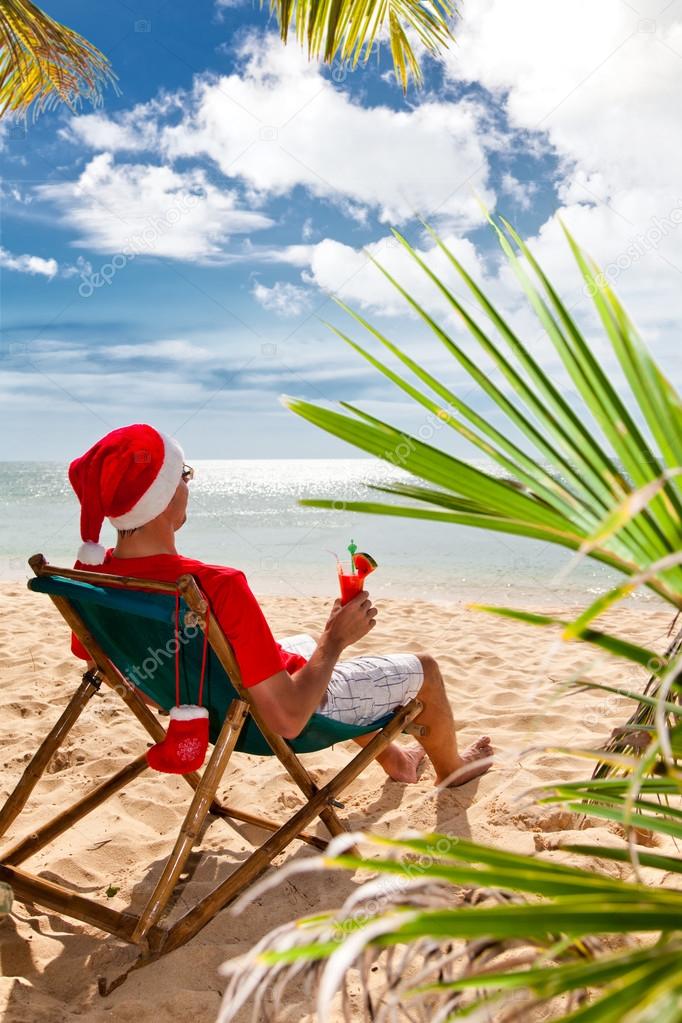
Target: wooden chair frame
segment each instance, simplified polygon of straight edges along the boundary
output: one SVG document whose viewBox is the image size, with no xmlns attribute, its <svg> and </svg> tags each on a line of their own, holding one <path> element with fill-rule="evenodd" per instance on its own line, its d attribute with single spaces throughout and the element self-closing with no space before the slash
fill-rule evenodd
<svg viewBox="0 0 682 1023">
<path fill-rule="evenodd" d="M 183 576 L 175 584 L 51 567 L 41 554 L 28 559 L 35 576 L 59 576 L 91 583 L 174 594 L 180 593 L 208 640 L 239 696 L 230 707 L 202 775 L 196 772 L 182 776 L 194 792 L 176 842 L 141 913 L 114 910 L 65 887 L 24 871 L 19 865 L 149 768 L 143 753 L 46 823 L 5 850 L 0 857 L 0 880 L 10 884 L 18 901 L 34 903 L 94 926 L 140 948 L 139 956 L 132 968 L 144 965 L 189 941 L 219 912 L 268 869 L 273 859 L 296 838 L 321 850 L 328 842 L 303 830 L 319 816 L 332 837 L 346 831 L 336 812 L 337 798 L 402 730 L 424 735 L 424 730 L 413 723 L 424 707 L 416 698 L 397 711 L 389 723 L 330 781 L 319 789 L 291 747 L 265 724 L 242 681 L 235 654 L 213 615 L 207 615 L 207 605 L 192 575 Z M 119 695 L 156 743 L 164 737 L 165 730 L 133 685 L 116 669 L 66 597 L 49 595 L 59 612 L 90 654 L 95 667 L 85 672 L 80 684 L 56 724 L 44 739 L 0 812 L 0 838 L 20 814 L 47 765 L 103 681 Z M 219 802 L 215 795 L 249 713 L 254 719 L 270 747 L 305 797 L 306 803 L 283 824 Z M 271 832 L 271 836 L 222 882 L 169 927 L 159 923 L 209 814 L 253 825 Z M 126 977 L 128 972 L 113 985 L 99 989 L 105 994 Z"/>
</svg>

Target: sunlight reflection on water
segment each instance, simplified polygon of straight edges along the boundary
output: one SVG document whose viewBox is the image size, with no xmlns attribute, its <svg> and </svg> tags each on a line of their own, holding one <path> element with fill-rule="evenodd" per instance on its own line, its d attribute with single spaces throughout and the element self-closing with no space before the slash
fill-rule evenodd
<svg viewBox="0 0 682 1023">
<path fill-rule="evenodd" d="M 447 523 L 301 507 L 296 501 L 308 497 L 345 501 L 370 500 L 397 505 L 410 502 L 369 488 L 412 479 L 407 473 L 387 463 L 364 459 L 306 459 L 195 461 L 196 477 L 192 482 L 189 518 L 178 539 L 180 552 L 210 561 L 242 568 L 256 593 L 336 596 L 336 583 L 333 550 L 343 555 L 351 537 L 378 560 L 380 568 L 370 582 L 372 596 L 458 601 L 501 602 L 547 608 L 579 603 L 602 590 L 614 575 L 598 563 L 584 562 L 558 585 L 551 581 L 571 557 L 571 553 L 551 545 Z M 0 501 L 3 526 L 0 571 L 4 578 L 26 577 L 26 558 L 39 550 L 53 563 L 71 564 L 79 543 L 79 507 L 68 483 L 65 464 L 35 463 L 3 463 L 4 486 Z M 105 523 L 103 543 L 114 543 L 113 529 Z"/>
</svg>

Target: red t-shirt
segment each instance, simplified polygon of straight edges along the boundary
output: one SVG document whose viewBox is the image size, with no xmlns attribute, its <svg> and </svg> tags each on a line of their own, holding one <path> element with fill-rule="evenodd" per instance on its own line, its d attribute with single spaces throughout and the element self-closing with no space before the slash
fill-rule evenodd
<svg viewBox="0 0 682 1023">
<path fill-rule="evenodd" d="M 88 565 L 76 562 L 75 568 L 87 571 L 100 572 L 173 583 L 183 574 L 192 574 L 210 605 L 211 611 L 234 650 L 245 687 L 253 686 L 282 670 L 293 673 L 307 663 L 307 659 L 300 655 L 286 651 L 274 638 L 260 606 L 250 588 L 243 571 L 231 567 L 211 565 L 179 555 L 157 555 L 138 558 L 117 559 L 109 549 L 102 565 Z M 87 652 L 74 634 L 72 638 L 72 652 L 80 658 L 89 659 Z"/>
</svg>

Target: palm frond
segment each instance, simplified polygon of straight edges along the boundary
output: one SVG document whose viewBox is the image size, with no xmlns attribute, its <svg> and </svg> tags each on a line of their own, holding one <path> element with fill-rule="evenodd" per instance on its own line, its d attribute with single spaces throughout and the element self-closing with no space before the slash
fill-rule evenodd
<svg viewBox="0 0 682 1023">
<path fill-rule="evenodd" d="M 74 31 L 54 20 L 29 0 L 2 0 L 0 7 L 0 117 L 10 114 L 18 116 L 25 115 L 31 107 L 36 115 L 62 101 L 73 110 L 84 99 L 97 106 L 101 101 L 102 89 L 116 81 L 108 59 L 92 44 Z"/>
<path fill-rule="evenodd" d="M 638 740 L 645 730 L 655 731 L 663 719 L 668 729 L 674 720 L 682 715 L 682 691 L 678 683 L 682 677 L 682 629 L 677 633 L 667 649 L 662 653 L 632 643 L 622 637 L 605 633 L 589 626 L 596 616 L 628 595 L 631 588 L 627 585 L 606 592 L 573 620 L 568 621 L 555 615 L 546 615 L 513 608 L 474 604 L 470 605 L 473 609 L 542 627 L 559 626 L 564 639 L 586 642 L 649 670 L 650 676 L 642 693 L 592 680 L 575 679 L 570 682 L 570 687 L 576 690 L 597 690 L 628 698 L 637 704 L 636 708 L 623 726 L 614 730 L 610 738 L 594 758 L 597 762 L 593 774 L 594 779 L 607 778 L 617 771 L 630 772 L 627 763 L 619 762 L 618 757 L 640 755 L 642 748 Z M 638 579 L 640 586 L 647 573 L 643 573 Z M 665 694 L 660 688 L 665 683 Z M 682 748 L 677 754 L 682 756 Z"/>
<path fill-rule="evenodd" d="M 526 245 L 503 219 L 500 226 L 492 221 L 496 236 L 531 306 L 571 377 L 583 406 L 574 408 L 507 321 L 436 232 L 425 223 L 426 229 L 490 327 L 486 327 L 454 293 L 447 274 L 436 274 L 417 250 L 396 230 L 395 237 L 470 333 L 484 360 L 468 355 L 452 335 L 374 256 L 367 254 L 413 312 L 503 417 L 503 424 L 495 426 L 358 313 L 339 300 L 338 304 L 403 366 L 394 369 L 337 327 L 331 327 L 339 338 L 425 411 L 435 427 L 452 429 L 495 463 L 503 476 L 479 470 L 343 401 L 343 414 L 294 397 L 281 396 L 286 407 L 321 428 L 439 488 L 434 502 L 432 488 L 412 488 L 413 506 L 358 502 L 345 503 L 346 510 L 429 518 L 510 532 L 567 546 L 634 577 L 658 565 L 646 584 L 675 606 L 682 607 L 682 565 L 670 559 L 682 546 L 682 502 L 678 454 L 682 454 L 682 403 L 636 335 L 624 311 L 588 257 L 565 231 L 579 270 L 585 276 L 615 358 L 621 363 L 632 392 L 622 397 L 597 359 L 553 286 Z M 654 448 L 637 424 L 637 407 L 661 449 Z M 339 506 L 331 500 L 308 498 L 300 503 L 318 508 Z M 485 360 L 506 380 L 506 391 L 496 384 Z M 405 496 L 404 485 L 384 486 L 386 493 Z M 447 493 L 454 499 L 449 510 L 433 512 L 433 504 L 447 509 Z M 639 382 L 643 375 L 652 382 L 645 395 Z M 515 430 L 534 453 L 512 440 Z M 654 428 L 654 419 L 664 413 L 666 422 Z M 414 375 L 423 387 L 414 386 L 407 374 Z"/>
<path fill-rule="evenodd" d="M 275 1019 L 288 982 L 303 980 L 317 995 L 317 1019 L 326 1020 L 333 998 L 340 993 L 346 1001 L 351 977 L 358 976 L 365 995 L 366 1018 L 376 1021 L 447 1021 L 494 1005 L 496 1021 L 529 1019 L 534 1009 L 551 1009 L 551 1020 L 596 1019 L 642 1021 L 652 1006 L 666 1005 L 671 993 L 682 989 L 682 936 L 676 932 L 682 893 L 663 884 L 654 888 L 552 861 L 491 849 L 444 834 L 394 839 L 364 835 L 364 840 L 389 852 L 372 859 L 343 855 L 320 861 L 335 869 L 370 868 L 377 876 L 356 890 L 340 909 L 285 925 L 263 939 L 253 951 L 222 966 L 227 983 L 219 1022 L 228 1023 L 251 1001 L 256 1019 Z M 626 940 L 618 951 L 606 954 L 597 935 L 639 936 L 648 932 L 658 940 L 641 948 Z M 670 858 L 643 852 L 643 862 L 667 872 Z"/>
<path fill-rule="evenodd" d="M 677 684 L 682 674 L 682 629 L 675 636 L 660 662 L 650 664 L 652 671 L 642 695 L 638 700 L 638 706 L 628 719 L 624 727 L 614 733 L 604 747 L 604 754 L 628 754 L 634 750 L 629 738 L 632 734 L 655 725 L 657 712 L 661 707 L 661 697 L 660 690 L 662 670 L 676 664 L 678 668 L 675 672 L 669 701 L 665 701 L 663 708 L 668 715 L 675 714 L 682 701 L 682 694 Z M 610 776 L 611 770 L 605 758 L 595 766 L 593 777 L 597 779 Z"/>
<path fill-rule="evenodd" d="M 594 627 L 595 619 L 641 586 L 648 586 L 679 610 L 682 605 L 682 402 L 647 350 L 597 265 L 563 229 L 628 389 L 616 387 L 533 254 L 507 221 L 490 223 L 529 304 L 575 386 L 580 405 L 569 404 L 550 375 L 436 233 L 424 225 L 469 295 L 467 306 L 401 235 L 396 237 L 471 335 L 480 353 L 507 384 L 503 391 L 479 358 L 468 355 L 447 329 L 376 260 L 375 264 L 434 337 L 504 418 L 494 425 L 353 310 L 338 302 L 403 368 L 395 370 L 337 328 L 335 334 L 440 425 L 451 428 L 496 464 L 496 472 L 482 471 L 343 401 L 344 414 L 285 395 L 283 404 L 318 427 L 409 472 L 414 480 L 371 487 L 402 502 L 344 501 L 345 510 L 446 521 L 549 541 L 608 564 L 629 578 L 605 592 L 574 620 L 508 608 L 480 609 L 538 626 L 560 628 L 564 641 L 583 641 L 652 672 L 644 693 L 580 677 L 569 683 L 575 691 L 596 689 L 634 700 L 637 710 L 603 750 L 560 750 L 598 765 L 591 780 L 547 783 L 530 793 L 535 799 L 621 827 L 628 844 L 615 849 L 573 844 L 565 848 L 590 861 L 583 867 L 512 854 L 447 836 L 366 839 L 390 851 L 373 859 L 347 856 L 341 848 L 323 862 L 335 868 L 372 870 L 376 875 L 339 910 L 279 931 L 276 946 L 265 939 L 255 956 L 230 964 L 222 1021 L 232 1019 L 245 978 L 257 966 L 261 994 L 273 978 L 307 977 L 319 987 L 318 1012 L 323 1020 L 335 993 L 346 992 L 350 968 L 358 970 L 369 1018 L 380 1023 L 489 1018 L 508 1023 L 540 1017 L 566 1023 L 682 1023 L 682 943 L 678 856 L 638 849 L 639 835 L 659 835 L 671 844 L 682 840 L 682 631 L 663 654 Z M 630 877 L 615 877 L 593 866 L 595 856 L 632 869 Z M 606 955 L 599 938 L 619 934 L 622 947 Z M 650 887 L 641 881 L 642 866 L 661 872 L 660 882 Z M 303 506 L 339 508 L 331 499 L 306 498 Z M 380 964 L 369 996 L 369 965 Z"/>
<path fill-rule="evenodd" d="M 375 46 L 388 38 L 395 74 L 405 92 L 411 77 L 419 86 L 423 78 L 415 46 L 416 41 L 432 55 L 436 55 L 454 40 L 450 24 L 458 10 L 452 0 L 317 0 L 270 0 L 270 12 L 276 12 L 282 40 L 286 43 L 292 27 L 300 44 L 307 46 L 308 57 L 321 58 L 329 65 L 337 60 L 354 68 L 362 58 L 366 64 Z"/>
<path fill-rule="evenodd" d="M 626 659 L 632 662 L 652 669 L 659 676 L 668 664 L 668 657 L 659 654 L 654 650 L 640 646 L 618 636 L 584 626 L 580 629 L 575 629 L 575 620 L 567 620 L 555 615 L 540 614 L 519 609 L 472 603 L 468 606 L 472 609 L 542 627 L 558 626 L 562 628 L 564 638 L 576 639 L 596 646 L 612 654 Z M 632 695 L 634 699 L 639 699 L 638 694 L 632 694 L 628 691 L 594 683 L 594 688 L 601 688 L 622 695 Z M 586 686 L 593 686 L 589 681 Z"/>
</svg>

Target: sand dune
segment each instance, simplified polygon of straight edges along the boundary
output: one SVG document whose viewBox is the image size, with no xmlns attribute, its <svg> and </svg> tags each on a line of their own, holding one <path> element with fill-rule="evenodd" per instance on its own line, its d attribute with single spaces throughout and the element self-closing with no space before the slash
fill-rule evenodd
<svg viewBox="0 0 682 1023">
<path fill-rule="evenodd" d="M 440 830 L 526 852 L 549 848 L 582 825 L 574 814 L 529 804 L 522 794 L 540 781 L 585 775 L 587 768 L 564 755 L 537 749 L 544 745 L 595 745 L 630 714 L 631 703 L 602 695 L 561 696 L 557 681 L 575 673 L 640 686 L 644 674 L 581 645 L 560 645 L 550 632 L 477 614 L 462 607 L 378 600 L 379 622 L 369 637 L 348 652 L 428 651 L 439 659 L 465 744 L 485 732 L 492 736 L 497 752 L 496 766 L 487 776 L 460 789 L 434 796 L 430 766 L 416 786 L 405 786 L 389 781 L 376 764 L 346 792 L 344 816 L 352 828 L 396 832 L 407 827 Z M 226 959 L 247 950 L 269 928 L 290 918 L 337 904 L 355 882 L 350 874 L 289 880 L 238 918 L 226 910 L 189 944 L 136 974 L 105 1000 L 97 994 L 97 977 L 115 978 L 133 959 L 130 947 L 79 923 L 16 902 L 12 915 L 0 920 L 0 1008 L 6 1023 L 142 1021 L 156 1019 L 208 1023 L 216 1018 L 223 986 L 217 968 Z M 148 771 L 102 808 L 26 863 L 28 869 L 120 908 L 139 908 L 160 870 L 187 805 L 190 789 L 184 782 Z M 79 664 L 69 655 L 67 629 L 46 598 L 28 593 L 20 583 L 0 586 L 0 658 L 3 664 L 0 697 L 0 802 L 6 798 L 36 746 L 57 718 L 79 681 Z M 148 738 L 115 695 L 109 689 L 94 698 L 46 773 L 27 808 L 4 841 L 12 841 L 79 796 L 89 786 L 145 750 Z M 232 802 L 277 817 L 290 814 L 302 801 L 276 760 L 235 756 L 220 791 Z M 194 857 L 192 874 L 170 912 L 178 915 L 249 854 L 256 832 L 214 821 L 203 838 L 203 855 Z M 261 598 L 275 635 L 320 631 L 328 613 L 329 599 Z M 671 615 L 667 610 L 625 609 L 609 623 L 631 639 L 663 650 Z M 303 760 L 318 782 L 341 767 L 355 748 L 341 745 Z M 588 819 L 579 836 L 594 843 L 614 843 L 616 829 Z M 309 1020 L 309 1008 L 293 988 L 288 1008 L 292 1019 Z M 310 849 L 295 843 L 279 862 L 310 855 Z"/>
</svg>

